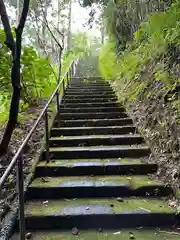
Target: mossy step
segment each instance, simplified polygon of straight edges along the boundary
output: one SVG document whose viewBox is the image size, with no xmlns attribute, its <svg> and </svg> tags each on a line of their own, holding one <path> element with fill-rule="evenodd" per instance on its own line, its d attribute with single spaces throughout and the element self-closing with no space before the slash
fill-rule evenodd
<svg viewBox="0 0 180 240">
<path fill-rule="evenodd" d="M 66 158 L 69 159 L 76 158 L 74 159 L 81 158 L 111 158 L 122 157 L 120 158 L 131 157 L 136 158 L 148 156 L 150 154 L 150 150 L 147 146 L 140 144 L 141 145 L 136 144 L 138 145 L 134 145 L 128 146 L 128 145 L 102 146 L 81 147 L 59 147 L 50 148 L 50 158 L 53 159 L 62 159 Z"/>
<path fill-rule="evenodd" d="M 76 113 L 72 112 L 71 114 L 71 112 L 67 113 L 61 113 L 55 118 L 66 119 L 93 119 L 95 118 L 102 119 L 106 118 L 107 119 L 119 117 L 123 117 L 123 118 L 127 117 L 127 113 L 122 112 L 118 111 L 116 112 L 92 112 L 94 113 L 90 112 L 82 112 Z"/>
<path fill-rule="evenodd" d="M 97 87 L 95 86 L 100 87 L 111 87 L 109 83 L 107 82 L 97 83 L 85 82 L 86 81 L 79 83 L 72 83 L 68 86 L 75 87 L 82 87 L 80 86 L 85 87 L 83 86 L 92 87 Z"/>
<path fill-rule="evenodd" d="M 68 159 L 57 160 L 53 160 L 47 163 L 47 162 L 40 161 L 38 164 L 38 166 L 45 166 L 49 167 L 60 166 L 70 167 L 83 166 L 81 165 L 87 166 L 85 165 L 92 166 L 106 166 L 119 164 L 122 165 L 131 165 L 131 164 L 135 165 L 139 164 L 143 165 L 144 164 L 146 160 L 142 159 L 123 158 L 113 158 L 101 159 L 98 158 L 94 159 L 72 159 L 66 160 Z"/>
<path fill-rule="evenodd" d="M 116 158 L 112 159 L 83 159 L 71 160 L 73 159 L 67 160 L 53 160 L 48 163 L 43 161 L 40 161 L 36 169 L 35 173 L 35 177 L 54 176 L 75 176 L 92 175 L 90 174 L 99 175 L 108 175 L 131 174 L 142 174 L 155 173 L 157 170 L 157 164 L 150 164 L 146 163 L 147 161 L 139 159 L 121 159 Z"/>
<path fill-rule="evenodd" d="M 140 144 L 144 142 L 144 139 L 138 134 L 127 134 L 125 135 L 93 135 L 73 136 L 50 137 L 50 145 L 51 147 L 62 146 L 60 147 L 67 146 L 87 146 L 104 145 L 102 146 L 109 145 L 117 145 L 124 144 L 122 145 L 129 144 L 127 145 L 136 144 Z"/>
<path fill-rule="evenodd" d="M 83 103 L 68 103 L 62 104 L 59 106 L 64 107 L 72 107 L 70 108 L 74 107 L 72 108 L 77 107 L 77 108 L 80 107 L 85 107 L 83 108 L 88 107 L 122 107 L 122 104 L 118 102 L 114 101 L 116 102 L 102 102 L 98 103 L 94 102 L 90 103 L 89 102 Z"/>
<path fill-rule="evenodd" d="M 66 176 L 57 177 L 37 178 L 33 181 L 30 187 L 45 187 L 43 188 L 50 187 L 70 187 L 83 186 L 87 187 L 92 186 L 96 187 L 107 186 L 128 186 L 129 188 L 136 189 L 143 187 L 150 186 L 164 186 L 164 185 L 161 181 L 155 180 L 150 179 L 148 176 L 132 176 L 128 175 L 126 176 L 82 176 L 64 177 Z"/>
<path fill-rule="evenodd" d="M 99 91 L 109 91 L 113 90 L 111 87 L 107 86 L 95 86 L 97 87 L 93 86 L 90 87 L 86 86 L 81 86 L 83 87 L 77 86 L 69 86 L 68 90 L 79 91 L 79 90 L 84 91 L 96 91 L 94 90 Z"/>
<path fill-rule="evenodd" d="M 125 198 L 120 203 L 117 198 L 86 198 L 84 199 L 76 199 L 54 200 L 49 200 L 45 199 L 40 201 L 36 200 L 27 202 L 25 209 L 26 219 L 26 227 L 32 229 L 50 229 L 54 228 L 63 229 L 72 229 L 75 225 L 78 229 L 103 228 L 120 228 L 127 227 L 125 228 L 138 227 L 154 227 L 171 226 L 177 223 L 179 219 L 176 209 L 171 209 L 165 201 L 158 199 Z"/>
<path fill-rule="evenodd" d="M 147 176 L 74 176 L 68 177 L 65 176 L 61 177 L 54 177 L 36 178 L 32 183 L 29 188 L 27 195 L 27 199 L 34 198 L 51 198 L 86 197 L 110 197 L 139 196 L 167 196 L 173 194 L 173 190 L 169 187 L 164 185 L 162 182 L 149 179 Z"/>
<path fill-rule="evenodd" d="M 102 229 L 92 230 L 84 230 L 78 229 L 79 233 L 78 236 L 74 236 L 72 233 L 71 229 L 64 231 L 49 230 L 51 231 L 32 232 L 33 239 L 40 240 L 76 240 L 74 239 L 83 240 L 128 240 L 132 239 L 137 240 L 179 240 L 180 238 L 180 234 L 179 230 L 167 229 L 138 229 L 140 230 L 132 229 L 120 229 L 106 230 Z M 12 240 L 19 240 L 19 238 L 18 234 L 17 234 L 13 236 Z"/>
<path fill-rule="evenodd" d="M 81 89 L 77 90 L 67 89 L 65 93 L 70 95 L 73 94 L 83 95 L 86 94 L 92 94 L 90 93 L 95 94 L 105 95 L 110 94 L 115 94 L 115 93 L 114 91 L 110 89 L 111 90 L 102 91 L 94 89 L 92 90 L 87 90 L 89 89 L 85 90 L 79 90 Z"/>
<path fill-rule="evenodd" d="M 72 99 L 63 99 L 63 103 L 92 103 L 94 102 L 98 103 L 107 102 L 113 102 L 117 101 L 117 98 L 116 97 L 105 99 L 107 98 L 92 98 L 90 97 L 88 98 L 89 97 L 81 99 L 80 98 Z"/>
<path fill-rule="evenodd" d="M 83 94 L 77 95 L 79 94 L 72 94 L 68 95 L 70 94 L 65 94 L 65 99 L 72 99 L 76 98 L 80 99 L 89 98 L 101 98 L 110 99 L 116 97 L 116 95 L 114 94 L 103 94 L 105 95 L 100 94 L 88 93 L 88 96 L 87 94 L 81 95 Z"/>
<path fill-rule="evenodd" d="M 163 200 L 159 199 L 154 199 L 132 198 L 123 198 L 121 203 L 118 200 L 118 198 L 84 198 L 80 199 L 75 199 L 53 200 L 48 200 L 45 204 L 44 201 L 39 201 L 35 200 L 31 201 L 28 201 L 25 207 L 25 212 L 26 216 L 48 216 L 53 215 L 51 216 L 62 215 L 87 215 L 92 214 L 96 215 L 101 214 L 124 214 L 132 212 L 137 213 L 135 212 L 146 213 L 172 213 L 177 214 L 176 209 L 170 208 L 167 202 Z M 87 206 L 90 208 L 86 211 Z"/>
<path fill-rule="evenodd" d="M 117 134 L 112 135 L 85 135 L 81 136 L 83 135 L 77 136 L 65 136 L 55 137 L 51 137 L 50 140 L 67 140 L 71 139 L 74 140 L 83 139 L 81 140 L 90 139 L 94 139 L 98 138 L 103 139 L 120 138 L 124 139 L 129 138 L 140 138 L 138 137 L 142 138 L 140 134 L 123 134 L 125 135 L 121 134 Z"/>
<path fill-rule="evenodd" d="M 122 126 L 94 126 L 72 127 L 62 127 L 58 128 L 53 127 L 51 131 L 51 137 L 60 136 L 76 136 L 85 135 L 89 135 L 104 134 L 102 135 L 111 134 L 121 134 L 134 133 L 136 132 L 136 128 L 132 125 L 126 125 Z M 94 121 L 94 124 L 97 124 L 97 121 Z M 88 120 L 85 122 L 88 123 Z M 68 121 L 65 122 L 68 123 Z M 74 122 L 77 123 L 77 122 L 78 121 Z M 93 123 L 93 120 L 92 121 Z"/>
<path fill-rule="evenodd" d="M 83 107 L 79 108 L 76 106 L 70 108 L 65 105 L 65 106 L 60 108 L 60 114 L 59 112 L 60 116 L 62 112 L 65 113 L 63 112 L 69 113 L 67 112 L 73 113 L 73 112 L 77 113 L 81 112 L 85 113 L 86 112 L 91 112 L 95 113 L 104 112 L 125 112 L 125 109 L 122 107 Z"/>
<path fill-rule="evenodd" d="M 56 125 L 59 124 L 59 126 L 63 127 L 67 126 L 65 127 L 101 127 L 105 126 L 107 127 L 118 126 L 122 126 L 131 125 L 131 127 L 133 123 L 131 118 L 117 118 L 113 119 L 96 119 L 78 120 L 63 120 L 55 121 L 54 126 L 58 126 Z"/>
</svg>

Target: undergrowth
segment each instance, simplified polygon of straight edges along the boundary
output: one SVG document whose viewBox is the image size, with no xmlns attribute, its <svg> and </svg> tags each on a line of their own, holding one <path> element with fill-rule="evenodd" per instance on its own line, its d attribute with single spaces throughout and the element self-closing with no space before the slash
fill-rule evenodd
<svg viewBox="0 0 180 240">
<path fill-rule="evenodd" d="M 179 161 L 180 157 L 180 138 L 179 140 L 180 132 L 180 5 L 179 1 L 175 1 L 169 9 L 165 12 L 152 13 L 148 18 L 146 22 L 142 22 L 139 26 L 138 31 L 135 32 L 133 41 L 126 44 L 125 50 L 119 53 L 119 57 L 116 57 L 115 41 L 111 41 L 104 45 L 99 57 L 99 68 L 102 75 L 106 78 L 115 79 L 114 84 L 119 96 L 120 100 L 124 103 L 131 113 L 141 132 L 144 135 L 151 146 L 155 157 L 154 161 L 158 162 L 162 168 L 160 173 L 165 179 L 167 183 L 169 181 L 179 186 L 180 172 L 180 165 Z"/>
</svg>

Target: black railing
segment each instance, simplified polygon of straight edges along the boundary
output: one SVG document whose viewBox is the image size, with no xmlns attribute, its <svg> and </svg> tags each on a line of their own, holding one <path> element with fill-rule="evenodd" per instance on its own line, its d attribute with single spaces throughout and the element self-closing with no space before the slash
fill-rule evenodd
<svg viewBox="0 0 180 240">
<path fill-rule="evenodd" d="M 45 141 L 46 157 L 46 161 L 49 161 L 50 156 L 49 151 L 49 134 L 48 113 L 48 108 L 49 106 L 52 102 L 55 97 L 57 98 L 56 105 L 57 103 L 57 112 L 59 111 L 61 102 L 64 95 L 65 91 L 75 72 L 75 68 L 77 63 L 77 59 L 70 64 L 70 65 L 67 72 L 66 72 L 63 77 L 61 81 L 60 78 L 60 74 L 58 77 L 57 86 L 55 90 L 48 101 L 32 128 L 28 135 L 26 137 L 18 150 L 9 165 L 0 179 L 0 191 L 1 191 L 6 181 L 11 173 L 14 169 L 15 166 L 17 166 L 16 170 L 17 174 L 17 188 L 19 203 L 19 222 L 20 238 L 21 240 L 25 240 L 25 223 L 24 202 L 24 180 L 23 165 L 23 161 L 22 154 L 25 147 L 28 143 L 40 122 L 43 118 L 44 116 L 45 124 Z M 61 93 L 58 91 L 61 89 Z"/>
</svg>

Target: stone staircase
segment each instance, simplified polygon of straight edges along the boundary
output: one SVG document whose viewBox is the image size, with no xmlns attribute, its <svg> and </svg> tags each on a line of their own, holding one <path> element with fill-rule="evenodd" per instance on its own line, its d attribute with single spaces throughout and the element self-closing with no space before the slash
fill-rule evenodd
<svg viewBox="0 0 180 240">
<path fill-rule="evenodd" d="M 86 233 L 82 239 L 121 239 L 119 234 L 112 235 L 123 228 L 133 228 L 133 231 L 143 228 L 171 227 L 179 222 L 179 215 L 177 215 L 175 209 L 170 208 L 164 199 L 173 194 L 172 188 L 150 178 L 149 175 L 157 172 L 157 165 L 149 163 L 147 161 L 150 151 L 144 140 L 133 125 L 132 120 L 118 101 L 116 96 L 109 83 L 99 78 L 80 79 L 75 78 L 66 91 L 62 105 L 51 130 L 50 145 L 50 153 L 51 159 L 48 164 L 45 160 L 45 151 L 42 155 L 36 170 L 34 179 L 28 189 L 26 196 L 26 223 L 27 231 L 36 232 L 36 235 L 40 234 L 38 239 L 69 239 L 85 229 Z M 100 232 L 109 230 L 107 229 L 115 229 L 112 234 L 103 235 L 99 237 Z M 135 239 L 135 236 L 130 231 L 123 239 Z M 52 234 L 57 231 L 64 230 L 65 234 Z M 145 235 L 137 233 L 140 239 L 146 239 Z M 150 239 L 167 239 L 165 238 L 157 238 L 157 234 Z M 146 234 L 152 234 L 151 231 Z"/>
</svg>

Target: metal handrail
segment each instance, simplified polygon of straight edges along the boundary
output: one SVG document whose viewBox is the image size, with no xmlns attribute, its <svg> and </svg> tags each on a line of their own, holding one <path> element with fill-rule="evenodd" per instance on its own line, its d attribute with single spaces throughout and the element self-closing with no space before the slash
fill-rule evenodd
<svg viewBox="0 0 180 240">
<path fill-rule="evenodd" d="M 66 72 L 63 76 L 62 80 L 60 82 L 58 78 L 58 84 L 55 90 L 49 99 L 37 120 L 36 121 L 28 135 L 26 137 L 16 153 L 9 165 L 0 179 L 0 193 L 1 191 L 3 186 L 8 177 L 16 164 L 17 164 L 17 180 L 19 203 L 19 212 L 20 210 L 19 216 L 20 238 L 21 240 L 25 240 L 25 227 L 24 206 L 24 184 L 23 165 L 22 153 L 24 149 L 38 125 L 43 117 L 44 115 L 45 117 L 45 128 L 46 142 L 45 146 L 46 150 L 46 160 L 49 161 L 49 137 L 48 116 L 48 108 L 55 96 L 57 97 L 57 111 L 58 111 L 60 107 L 59 94 L 59 90 L 61 85 L 62 85 L 63 95 L 65 91 L 66 87 L 69 83 L 74 74 L 77 61 L 73 60 L 69 66 L 68 70 Z M 65 80 L 66 77 L 66 82 Z"/>
</svg>

